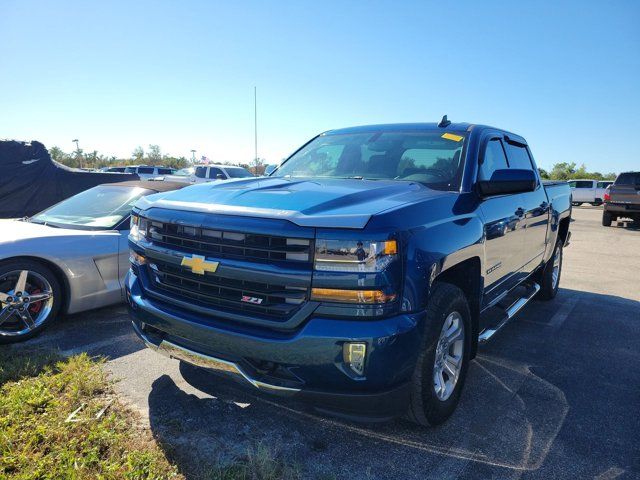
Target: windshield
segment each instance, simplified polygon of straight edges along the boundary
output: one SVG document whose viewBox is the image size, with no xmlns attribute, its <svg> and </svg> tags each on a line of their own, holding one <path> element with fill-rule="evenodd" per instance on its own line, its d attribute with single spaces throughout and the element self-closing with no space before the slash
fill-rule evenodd
<svg viewBox="0 0 640 480">
<path fill-rule="evenodd" d="M 67 199 L 32 217 L 31 221 L 35 223 L 45 223 L 61 227 L 88 229 L 109 229 L 113 228 L 129 215 L 136 200 L 151 191 L 143 188 L 126 186 L 102 185 L 87 190 Z"/>
<path fill-rule="evenodd" d="M 174 173 L 175 176 L 189 176 L 194 174 L 195 170 L 195 168 L 193 167 L 189 167 L 181 169 Z"/>
<path fill-rule="evenodd" d="M 462 172 L 462 152 L 465 136 L 460 134 L 437 132 L 411 132 L 394 131 L 390 132 L 374 132 L 351 134 L 332 134 L 319 136 L 291 157 L 274 172 L 274 177 L 312 177 L 410 181 L 419 182 L 435 189 L 448 190 L 458 189 Z"/>
<path fill-rule="evenodd" d="M 230 178 L 242 178 L 253 177 L 253 175 L 247 170 L 243 168 L 239 167 L 224 167 Z"/>
</svg>

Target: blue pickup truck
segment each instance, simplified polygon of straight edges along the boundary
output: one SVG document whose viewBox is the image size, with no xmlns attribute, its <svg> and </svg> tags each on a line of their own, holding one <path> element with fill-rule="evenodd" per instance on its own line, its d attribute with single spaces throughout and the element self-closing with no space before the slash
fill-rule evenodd
<svg viewBox="0 0 640 480">
<path fill-rule="evenodd" d="M 518 135 L 486 126 L 449 122 L 445 117 L 440 123 L 377 125 L 327 131 L 307 142 L 267 177 L 199 185 L 138 200 L 134 210 L 130 234 L 131 268 L 125 286 L 134 329 L 149 347 L 177 359 L 238 380 L 253 389 L 307 400 L 319 409 L 339 415 L 374 420 L 405 414 L 421 425 L 441 424 L 454 410 L 478 344 L 488 340 L 534 297 L 548 301 L 556 296 L 561 273 L 563 248 L 570 240 L 571 192 L 567 183 L 543 184 L 526 141 Z"/>
</svg>

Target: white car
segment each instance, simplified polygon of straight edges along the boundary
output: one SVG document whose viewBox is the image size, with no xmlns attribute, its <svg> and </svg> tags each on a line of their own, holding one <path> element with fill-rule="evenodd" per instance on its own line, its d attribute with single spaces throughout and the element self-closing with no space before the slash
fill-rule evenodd
<svg viewBox="0 0 640 480">
<path fill-rule="evenodd" d="M 589 179 L 580 179 L 576 180 L 572 180 L 568 182 L 572 191 L 572 205 L 577 206 L 583 203 L 589 203 L 594 206 L 601 205 L 603 202 L 605 189 L 614 182 L 612 181 L 601 181 Z"/>
<path fill-rule="evenodd" d="M 128 239 L 131 207 L 140 197 L 183 188 L 184 184 L 168 182 L 150 182 L 137 180 L 96 186 L 67 199 L 30 218 L 18 220 L 0 220 L 0 345 L 25 340 L 35 335 L 56 319 L 57 313 L 75 313 L 119 302 L 124 299 L 124 277 L 129 268 L 129 254 Z"/>
<path fill-rule="evenodd" d="M 171 175 L 175 173 L 175 169 L 167 167 L 158 167 L 142 165 L 135 166 L 129 166 L 125 168 L 125 173 L 134 173 L 138 175 L 141 180 L 146 180 L 155 179 L 162 176 Z"/>
<path fill-rule="evenodd" d="M 193 184 L 200 183 L 210 182 L 218 180 L 223 180 L 243 178 L 251 178 L 255 176 L 243 167 L 224 165 L 197 165 L 199 166 L 190 167 L 180 170 L 174 174 L 164 176 L 164 180 L 169 181 L 174 181 Z"/>
</svg>

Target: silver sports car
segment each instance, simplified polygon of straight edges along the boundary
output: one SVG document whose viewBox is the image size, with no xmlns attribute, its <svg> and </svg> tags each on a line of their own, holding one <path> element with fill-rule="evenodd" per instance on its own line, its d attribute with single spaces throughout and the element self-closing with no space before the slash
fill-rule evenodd
<svg viewBox="0 0 640 480">
<path fill-rule="evenodd" d="M 141 196 L 183 188 L 185 184 L 166 182 L 131 181 L 97 186 L 67 199 L 30 218 L 19 220 L 0 220 L 0 343 L 9 343 L 29 338 L 43 329 L 61 313 L 75 313 L 123 301 L 123 281 L 129 267 L 128 238 L 131 207 Z"/>
</svg>

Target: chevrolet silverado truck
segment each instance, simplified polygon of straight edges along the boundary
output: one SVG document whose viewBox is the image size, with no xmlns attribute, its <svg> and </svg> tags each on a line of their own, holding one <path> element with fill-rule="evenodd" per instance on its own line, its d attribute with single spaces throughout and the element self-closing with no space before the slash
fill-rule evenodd
<svg viewBox="0 0 640 480">
<path fill-rule="evenodd" d="M 421 425 L 435 425 L 444 421 L 456 408 L 470 363 L 479 348 L 535 297 L 548 301 L 557 295 L 564 247 L 570 241 L 571 190 L 566 182 L 543 184 L 525 138 L 488 126 L 450 123 L 445 117 L 440 123 L 377 125 L 328 131 L 307 142 L 267 177 L 198 185 L 136 202 L 130 234 L 131 268 L 125 286 L 134 329 L 150 348 L 176 359 L 233 378 L 255 390 L 307 400 L 322 411 L 355 419 L 380 420 L 404 414 Z"/>
<path fill-rule="evenodd" d="M 640 171 L 638 172 L 626 172 L 619 174 L 612 186 L 608 187 L 604 195 L 604 204 L 602 221 L 602 225 L 608 227 L 620 218 L 632 218 L 636 223 L 640 223 Z"/>
</svg>

